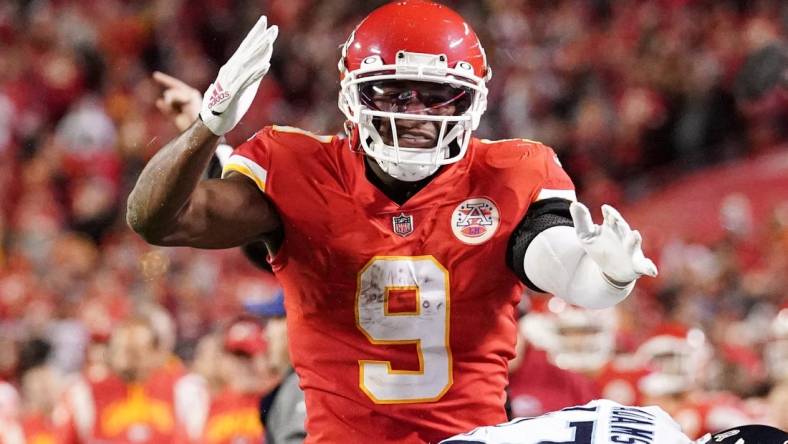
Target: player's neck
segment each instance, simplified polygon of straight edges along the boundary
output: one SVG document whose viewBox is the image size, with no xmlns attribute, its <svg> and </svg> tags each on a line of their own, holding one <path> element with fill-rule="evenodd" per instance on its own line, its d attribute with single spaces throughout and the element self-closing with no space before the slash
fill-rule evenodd
<svg viewBox="0 0 788 444">
<path fill-rule="evenodd" d="M 393 201 L 400 205 L 405 203 L 409 199 L 428 184 L 437 174 L 437 172 L 422 180 L 415 182 L 400 181 L 385 173 L 373 159 L 368 156 L 364 156 L 365 160 L 365 174 L 367 179 L 382 192 Z"/>
</svg>

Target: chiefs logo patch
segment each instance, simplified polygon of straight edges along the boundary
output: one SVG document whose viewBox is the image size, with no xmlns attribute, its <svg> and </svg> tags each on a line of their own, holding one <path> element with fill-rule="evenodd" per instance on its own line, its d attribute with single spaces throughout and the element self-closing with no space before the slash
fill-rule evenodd
<svg viewBox="0 0 788 444">
<path fill-rule="evenodd" d="M 451 223 L 451 227 L 454 234 L 459 240 L 467 244 L 474 245 L 480 244 L 490 239 L 496 231 L 500 223 L 500 217 L 498 208 L 491 200 L 484 198 L 472 198 L 466 200 L 456 207 L 452 214 Z"/>
</svg>

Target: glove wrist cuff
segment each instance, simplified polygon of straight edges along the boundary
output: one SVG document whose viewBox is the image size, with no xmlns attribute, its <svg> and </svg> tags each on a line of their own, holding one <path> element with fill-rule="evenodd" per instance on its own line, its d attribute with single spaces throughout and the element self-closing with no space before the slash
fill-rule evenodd
<svg viewBox="0 0 788 444">
<path fill-rule="evenodd" d="M 221 131 L 217 128 L 215 128 L 216 118 L 212 119 L 210 116 L 207 118 L 202 115 L 207 111 L 201 110 L 199 114 L 199 120 L 215 135 L 219 137 L 223 137 L 226 133 Z"/>
<path fill-rule="evenodd" d="M 613 279 L 605 273 L 603 271 L 601 274 L 606 282 L 611 286 L 617 289 L 621 290 L 625 289 L 634 283 L 636 279 L 628 282 L 624 282 Z"/>
</svg>

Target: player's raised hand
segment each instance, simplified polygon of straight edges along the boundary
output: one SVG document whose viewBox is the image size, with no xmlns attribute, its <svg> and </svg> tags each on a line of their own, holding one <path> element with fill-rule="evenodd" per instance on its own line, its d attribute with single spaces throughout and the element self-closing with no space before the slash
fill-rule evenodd
<svg viewBox="0 0 788 444">
<path fill-rule="evenodd" d="M 163 113 L 172 119 L 179 131 L 184 131 L 197 119 L 201 108 L 202 96 L 199 91 L 182 81 L 176 78 L 157 71 L 153 75 L 153 80 L 163 88 L 162 95 L 156 101 L 156 107 Z"/>
<path fill-rule="evenodd" d="M 233 129 L 246 113 L 254 98 L 261 80 L 270 67 L 270 62 L 274 42 L 278 34 L 278 26 L 267 27 L 267 18 L 262 15 L 255 25 L 245 38 L 231 58 L 221 68 L 215 81 L 210 86 L 203 96 L 200 116 L 205 125 L 215 134 L 221 136 Z"/>
<path fill-rule="evenodd" d="M 594 224 L 587 206 L 574 201 L 569 208 L 573 219 L 577 235 L 585 251 L 596 263 L 610 282 L 619 285 L 625 285 L 644 275 L 655 277 L 657 273 L 657 269 L 654 263 L 644 256 L 641 246 L 642 240 L 640 233 L 636 230 L 632 230 L 617 210 L 608 205 L 602 205 L 604 220 L 601 225 Z"/>
</svg>

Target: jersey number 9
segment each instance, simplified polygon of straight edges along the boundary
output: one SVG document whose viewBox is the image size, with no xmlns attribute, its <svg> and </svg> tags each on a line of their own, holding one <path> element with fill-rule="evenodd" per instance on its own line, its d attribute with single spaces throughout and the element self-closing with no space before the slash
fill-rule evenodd
<svg viewBox="0 0 788 444">
<path fill-rule="evenodd" d="M 450 299 L 449 294 L 450 285 L 448 272 L 433 256 L 378 256 L 369 261 L 359 274 L 356 295 L 356 325 L 372 344 L 415 344 L 418 355 L 419 370 L 394 370 L 389 360 L 359 360 L 359 387 L 374 402 L 380 404 L 429 402 L 439 400 L 452 385 L 452 360 L 449 342 Z M 390 306 L 390 296 L 398 291 L 416 292 L 413 310 L 393 311 Z"/>
</svg>

